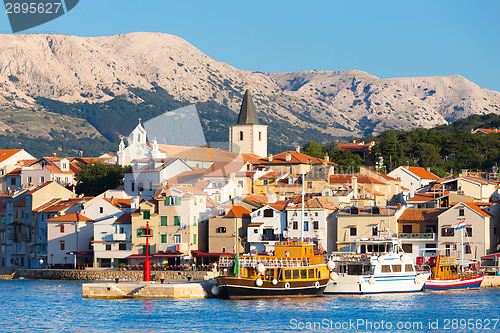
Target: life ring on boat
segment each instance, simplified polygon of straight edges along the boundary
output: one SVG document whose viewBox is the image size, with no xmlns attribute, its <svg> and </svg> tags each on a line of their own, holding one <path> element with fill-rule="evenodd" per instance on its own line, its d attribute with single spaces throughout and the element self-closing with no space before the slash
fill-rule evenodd
<svg viewBox="0 0 500 333">
<path fill-rule="evenodd" d="M 314 285 L 316 289 L 319 289 L 320 288 L 320 284 L 317 280 Z"/>
<path fill-rule="evenodd" d="M 287 281 L 284 286 L 286 290 L 287 289 L 290 289 L 290 285 Z"/>
<path fill-rule="evenodd" d="M 361 254 L 360 257 L 361 260 L 365 260 L 366 258 L 366 254 Z"/>
<path fill-rule="evenodd" d="M 342 258 L 343 261 L 346 261 L 348 259 L 348 255 L 343 255 Z"/>
</svg>

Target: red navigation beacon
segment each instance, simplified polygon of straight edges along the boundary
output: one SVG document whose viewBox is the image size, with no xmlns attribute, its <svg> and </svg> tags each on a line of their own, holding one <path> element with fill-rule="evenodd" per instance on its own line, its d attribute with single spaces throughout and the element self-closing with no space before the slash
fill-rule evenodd
<svg viewBox="0 0 500 333">
<path fill-rule="evenodd" d="M 151 263 L 149 259 L 149 241 L 150 234 L 149 221 L 147 221 L 146 226 L 146 257 L 144 263 L 144 281 L 151 281 Z"/>
</svg>

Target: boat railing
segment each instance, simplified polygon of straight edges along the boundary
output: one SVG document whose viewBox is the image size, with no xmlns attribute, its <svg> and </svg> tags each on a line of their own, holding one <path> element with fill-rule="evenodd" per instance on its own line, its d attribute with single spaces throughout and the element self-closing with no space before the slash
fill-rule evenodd
<svg viewBox="0 0 500 333">
<path fill-rule="evenodd" d="M 373 253 L 371 254 L 360 254 L 354 253 L 338 252 L 334 252 L 330 254 L 330 259 L 334 261 L 350 261 L 354 262 L 361 261 L 369 261 L 373 255 L 377 256 L 378 255 Z"/>
<path fill-rule="evenodd" d="M 238 260 L 239 267 L 256 267 L 260 262 L 266 267 L 296 267 L 309 266 L 309 258 L 267 258 L 259 257 L 241 258 L 241 256 Z M 219 267 L 229 267 L 233 266 L 235 262 L 235 258 L 225 257 L 221 257 L 219 261 Z"/>
</svg>

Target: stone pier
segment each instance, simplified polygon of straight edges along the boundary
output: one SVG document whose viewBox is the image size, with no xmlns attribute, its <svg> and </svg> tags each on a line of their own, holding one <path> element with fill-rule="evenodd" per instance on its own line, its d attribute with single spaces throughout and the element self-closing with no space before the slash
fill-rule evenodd
<svg viewBox="0 0 500 333">
<path fill-rule="evenodd" d="M 214 297 L 211 293 L 211 289 L 216 283 L 213 281 L 193 282 L 148 282 L 98 283 L 84 283 L 82 286 L 82 294 L 84 298 L 109 298 L 113 299 L 130 298 L 205 298 Z"/>
</svg>

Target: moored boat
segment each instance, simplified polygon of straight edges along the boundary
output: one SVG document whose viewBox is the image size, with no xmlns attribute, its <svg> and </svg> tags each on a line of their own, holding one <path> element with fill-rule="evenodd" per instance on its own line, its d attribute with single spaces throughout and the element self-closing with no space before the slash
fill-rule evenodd
<svg viewBox="0 0 500 333">
<path fill-rule="evenodd" d="M 431 278 L 425 283 L 424 290 L 441 290 L 464 289 L 470 289 L 479 288 L 485 276 L 484 272 L 478 269 L 477 263 L 471 261 L 457 260 L 457 258 L 444 256 L 437 256 L 429 258 L 429 265 L 431 268 Z"/>
<path fill-rule="evenodd" d="M 321 296 L 329 281 L 329 270 L 324 255 L 315 255 L 313 245 L 305 242 L 280 242 L 275 245 L 273 256 L 247 255 L 239 257 L 221 257 L 219 263 L 219 275 L 216 279 L 217 285 L 212 289 L 212 293 L 217 296 L 234 299 L 239 298 L 284 297 Z"/>
<path fill-rule="evenodd" d="M 422 290 L 425 282 L 431 273 L 417 272 L 411 258 L 405 254 L 401 247 L 400 241 L 395 238 L 374 238 L 372 239 L 360 239 L 355 242 L 355 249 L 354 253 L 339 252 L 331 254 L 331 260 L 336 264 L 332 276 L 332 281 L 327 287 L 324 292 L 326 294 L 360 294 L 417 292 Z"/>
</svg>

